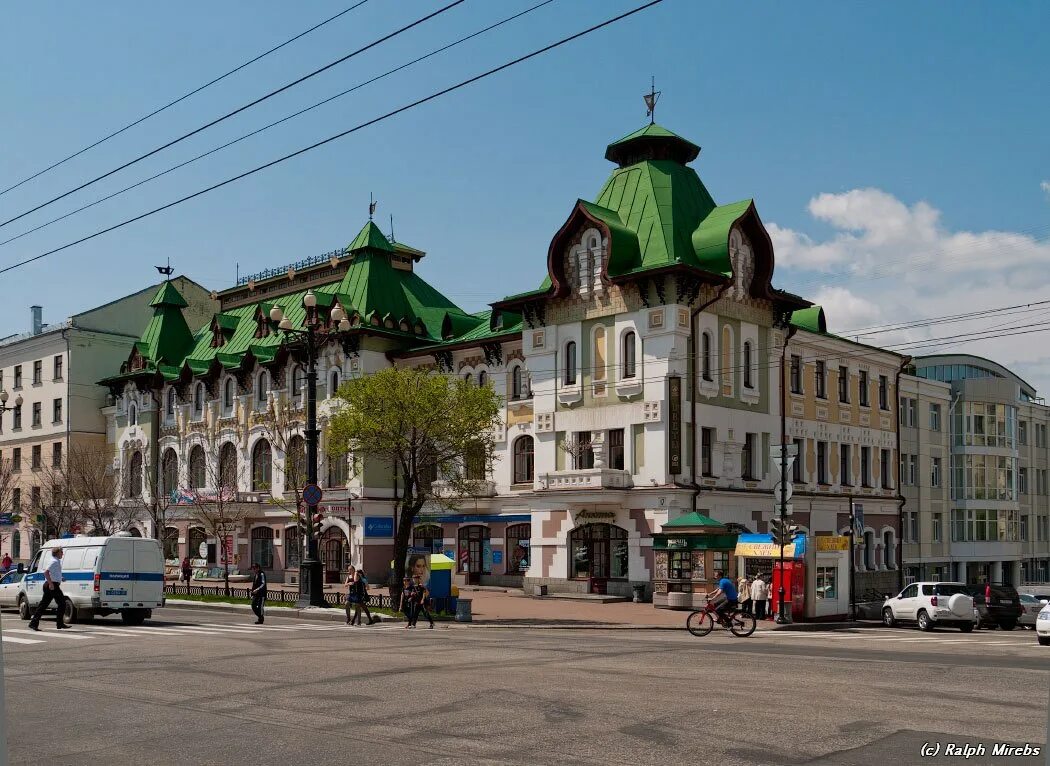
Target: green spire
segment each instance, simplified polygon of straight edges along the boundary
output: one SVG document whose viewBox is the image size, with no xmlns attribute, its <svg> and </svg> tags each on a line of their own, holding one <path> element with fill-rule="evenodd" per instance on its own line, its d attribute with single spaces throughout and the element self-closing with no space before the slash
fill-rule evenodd
<svg viewBox="0 0 1050 766">
<path fill-rule="evenodd" d="M 182 357 L 193 345 L 194 338 L 182 311 L 189 305 L 170 281 L 165 281 L 149 305 L 154 308 L 154 313 L 136 346 L 145 358 L 155 363 L 180 361 Z"/>
<path fill-rule="evenodd" d="M 180 309 L 188 307 L 188 303 L 174 286 L 171 281 L 166 280 L 161 286 L 149 305 L 151 307 L 157 307 L 166 306 Z"/>
<path fill-rule="evenodd" d="M 363 250 L 376 250 L 390 253 L 394 252 L 394 248 L 389 241 L 376 225 L 370 219 L 347 248 L 347 253 L 352 253 Z"/>
</svg>

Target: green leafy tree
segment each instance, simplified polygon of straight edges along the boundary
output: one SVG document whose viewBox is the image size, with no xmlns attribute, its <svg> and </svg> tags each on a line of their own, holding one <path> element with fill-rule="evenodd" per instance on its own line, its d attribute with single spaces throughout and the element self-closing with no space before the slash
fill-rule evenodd
<svg viewBox="0 0 1050 766">
<path fill-rule="evenodd" d="M 346 382 L 337 393 L 342 405 L 333 415 L 328 426 L 329 450 L 335 454 L 351 453 L 357 465 L 378 465 L 393 469 L 398 480 L 395 496 L 396 535 L 395 539 L 393 595 L 400 589 L 412 526 L 421 509 L 429 503 L 455 507 L 461 499 L 478 495 L 483 481 L 477 468 L 482 463 L 487 476 L 494 454 L 493 432 L 500 423 L 501 401 L 489 386 L 477 387 L 461 379 L 435 374 L 424 369 L 389 368 Z"/>
</svg>

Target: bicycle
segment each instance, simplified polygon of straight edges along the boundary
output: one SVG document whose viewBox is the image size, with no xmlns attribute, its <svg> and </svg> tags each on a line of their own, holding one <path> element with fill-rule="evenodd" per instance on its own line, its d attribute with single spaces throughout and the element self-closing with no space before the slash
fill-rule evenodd
<svg viewBox="0 0 1050 766">
<path fill-rule="evenodd" d="M 716 620 L 721 627 L 728 630 L 738 637 L 748 637 L 755 631 L 757 624 L 755 615 L 736 609 L 725 615 L 720 615 L 709 601 L 703 609 L 692 612 L 688 617 L 686 623 L 687 630 L 694 636 L 701 637 L 708 635 L 714 628 Z"/>
</svg>

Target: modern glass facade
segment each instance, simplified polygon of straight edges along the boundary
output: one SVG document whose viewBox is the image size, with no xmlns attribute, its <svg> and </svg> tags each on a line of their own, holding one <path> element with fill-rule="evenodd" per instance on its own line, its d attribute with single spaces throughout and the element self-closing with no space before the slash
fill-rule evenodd
<svg viewBox="0 0 1050 766">
<path fill-rule="evenodd" d="M 952 456 L 953 477 L 952 488 L 952 499 L 957 500 L 990 500 L 1017 501 L 1016 470 L 1017 461 L 1016 457 L 975 454 L 966 454 Z"/>
<path fill-rule="evenodd" d="M 1017 413 L 1017 408 L 1011 405 L 979 402 L 961 402 L 955 408 L 953 428 L 953 442 L 955 446 L 1015 448 Z"/>
<path fill-rule="evenodd" d="M 987 369 L 969 364 L 957 364 L 953 365 L 936 365 L 916 368 L 915 376 L 945 382 L 951 382 L 957 380 L 988 377 L 1003 377 Z"/>
</svg>

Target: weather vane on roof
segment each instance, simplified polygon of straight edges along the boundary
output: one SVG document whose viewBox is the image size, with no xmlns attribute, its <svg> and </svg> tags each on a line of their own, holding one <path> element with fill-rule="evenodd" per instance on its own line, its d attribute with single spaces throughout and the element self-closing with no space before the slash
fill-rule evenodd
<svg viewBox="0 0 1050 766">
<path fill-rule="evenodd" d="M 170 258 L 166 260 L 167 266 L 155 266 L 158 272 L 168 277 L 170 277 L 174 270 L 174 268 L 170 266 Z"/>
<path fill-rule="evenodd" d="M 657 102 L 662 92 L 655 91 L 655 77 L 652 77 L 651 88 L 650 93 L 644 95 L 643 97 L 647 107 L 647 114 L 650 118 L 650 124 L 655 124 L 655 117 L 654 115 Z"/>
<path fill-rule="evenodd" d="M 390 242 L 396 242 L 394 231 L 394 218 L 392 214 L 390 216 Z"/>
<path fill-rule="evenodd" d="M 369 220 L 371 221 L 376 209 L 377 205 L 377 200 L 374 200 L 370 191 L 369 216 Z"/>
</svg>

